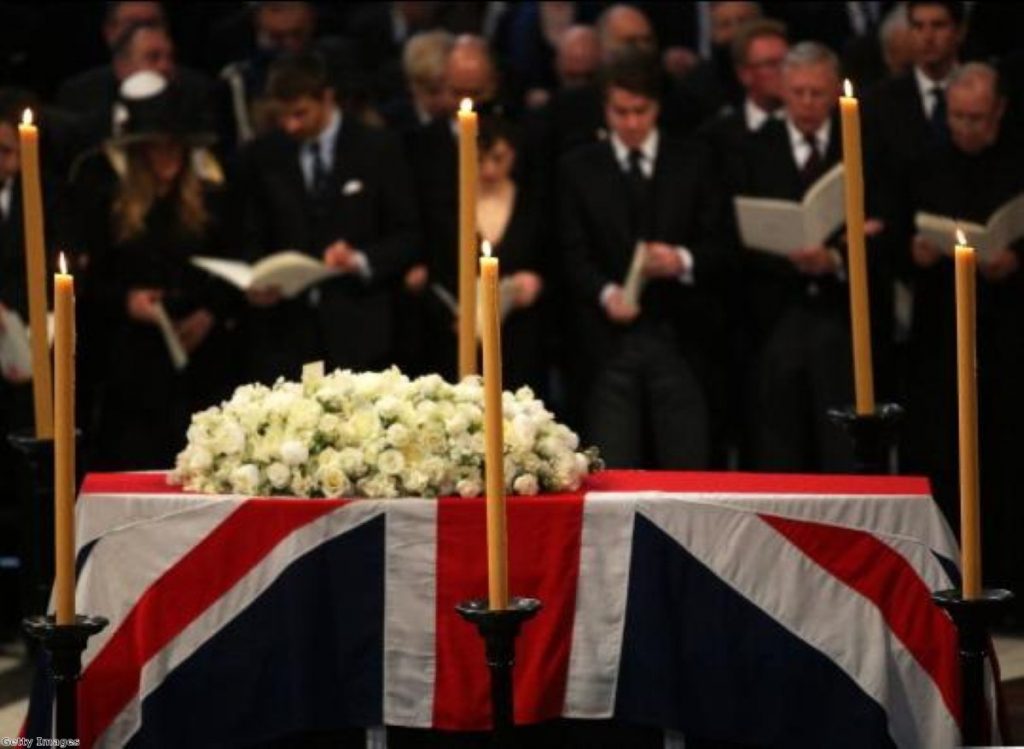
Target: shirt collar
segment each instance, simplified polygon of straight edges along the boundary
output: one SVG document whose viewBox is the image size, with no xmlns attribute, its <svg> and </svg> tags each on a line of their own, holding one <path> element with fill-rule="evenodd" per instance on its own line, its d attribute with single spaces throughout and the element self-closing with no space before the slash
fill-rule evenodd
<svg viewBox="0 0 1024 749">
<path fill-rule="evenodd" d="M 338 135 L 342 124 L 342 116 L 339 108 L 334 106 L 327 125 L 317 137 L 307 142 L 307 146 L 311 143 L 317 143 L 319 146 L 321 157 L 328 159 L 332 159 L 334 154 Z"/>
<path fill-rule="evenodd" d="M 927 76 L 919 66 L 913 67 L 915 80 L 923 102 L 929 101 L 931 97 L 931 91 L 937 86 L 943 90 L 945 90 L 957 66 L 952 68 L 945 78 L 936 81 Z"/>
<path fill-rule="evenodd" d="M 648 175 L 652 172 L 657 155 L 660 136 L 657 128 L 653 128 L 651 132 L 640 146 L 639 149 L 644 158 L 641 168 Z M 624 170 L 629 170 L 629 153 L 631 149 L 624 144 L 617 134 L 611 133 L 610 140 L 616 159 Z"/>
<path fill-rule="evenodd" d="M 758 106 L 748 97 L 744 101 L 744 106 L 743 110 L 744 120 L 748 130 L 752 132 L 759 130 L 764 123 L 776 115 L 776 111 L 767 111 Z"/>
<path fill-rule="evenodd" d="M 831 118 L 828 118 L 813 134 L 821 155 L 824 156 L 828 148 L 831 129 Z M 795 126 L 791 119 L 786 117 L 786 125 L 791 145 L 795 149 L 807 146 L 804 134 Z"/>
<path fill-rule="evenodd" d="M 13 195 L 14 177 L 0 183 L 0 218 L 6 218 L 10 211 Z"/>
</svg>

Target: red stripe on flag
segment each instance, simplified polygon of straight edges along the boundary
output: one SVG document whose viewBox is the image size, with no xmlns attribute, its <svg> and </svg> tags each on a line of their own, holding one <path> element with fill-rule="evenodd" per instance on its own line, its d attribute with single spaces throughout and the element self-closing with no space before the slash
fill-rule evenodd
<svg viewBox="0 0 1024 749">
<path fill-rule="evenodd" d="M 581 494 L 508 499 L 510 594 L 540 598 L 544 609 L 525 625 L 517 641 L 517 658 L 514 670 L 514 698 L 516 723 L 530 723 L 559 717 L 563 709 L 574 618 L 579 561 L 583 500 Z M 457 730 L 483 730 L 490 727 L 489 675 L 485 662 L 483 644 L 474 627 L 460 618 L 454 609 L 458 602 L 487 594 L 485 519 L 483 500 L 442 499 L 438 506 L 437 563 L 436 667 L 433 721 L 435 728 Z"/>
<path fill-rule="evenodd" d="M 959 693 L 958 636 L 952 621 L 932 600 L 930 590 L 906 559 L 874 536 L 862 531 L 761 514 L 762 519 L 778 531 L 818 565 L 874 603 L 891 629 L 935 683 L 947 708 L 957 721 L 961 722 L 961 705 Z"/>
<path fill-rule="evenodd" d="M 142 667 L 196 618 L 236 583 L 290 533 L 345 504 L 340 501 L 263 500 L 244 503 L 148 588 L 101 651 L 85 670 L 79 689 L 79 728 L 83 746 L 91 746 L 138 692 Z"/>
<path fill-rule="evenodd" d="M 661 472 L 618 470 L 605 470 L 587 478 L 585 491 L 599 492 L 662 491 L 668 492 L 786 494 L 831 495 L 879 495 L 884 497 L 914 495 L 930 497 L 931 493 L 928 480 L 921 477 L 891 476 L 769 474 L 719 472 Z"/>
<path fill-rule="evenodd" d="M 79 493 L 114 494 L 186 494 L 182 487 L 169 484 L 167 480 L 169 474 L 165 472 L 153 472 L 149 473 L 87 473 Z"/>
</svg>

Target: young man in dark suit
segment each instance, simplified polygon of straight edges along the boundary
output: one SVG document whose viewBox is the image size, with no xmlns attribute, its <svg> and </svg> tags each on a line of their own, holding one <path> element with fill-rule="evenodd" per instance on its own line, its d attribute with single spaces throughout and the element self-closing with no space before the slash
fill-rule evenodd
<svg viewBox="0 0 1024 749">
<path fill-rule="evenodd" d="M 865 165 L 869 199 L 873 193 L 877 206 L 888 206 L 906 189 L 910 166 L 931 145 L 948 141 L 949 133 L 946 117 L 945 87 L 958 64 L 959 53 L 965 36 L 964 7 L 963 2 L 908 2 L 907 7 L 910 45 L 914 62 L 913 68 L 908 74 L 885 80 L 864 96 Z M 905 247 L 905 238 L 900 238 L 899 245 Z"/>
<path fill-rule="evenodd" d="M 794 249 L 787 258 L 748 249 L 742 252 L 742 289 L 745 348 L 749 355 L 748 418 L 752 465 L 761 470 L 794 471 L 839 471 L 851 468 L 848 440 L 827 420 L 826 409 L 851 403 L 852 389 L 844 260 L 836 243 Z M 813 41 L 793 46 L 784 62 L 782 90 L 786 119 L 771 121 L 746 141 L 732 177 L 732 194 L 800 201 L 806 191 L 840 159 L 841 135 L 834 111 L 840 88 L 838 60 L 829 49 Z"/>
<path fill-rule="evenodd" d="M 708 301 L 700 290 L 727 260 L 716 231 L 721 212 L 710 169 L 709 155 L 701 147 L 671 139 L 657 129 L 660 85 L 656 57 L 632 48 L 610 63 L 603 74 L 604 108 L 609 139 L 581 147 L 562 159 L 559 184 L 560 232 L 566 281 L 572 294 L 572 336 L 586 387 L 585 410 L 588 437 L 599 445 L 609 465 L 620 467 L 699 468 L 707 464 L 709 451 L 708 418 L 704 392 L 694 368 L 699 356 L 699 333 L 705 328 Z M 642 243 L 642 274 L 646 284 L 636 306 L 629 301 L 623 287 L 638 242 Z"/>
<path fill-rule="evenodd" d="M 368 129 L 340 110 L 322 59 L 316 53 L 305 53 L 276 61 L 268 78 L 268 92 L 280 108 L 279 130 L 253 142 L 243 154 L 238 183 L 242 193 L 245 245 L 251 260 L 288 248 L 301 250 L 340 271 L 341 276 L 325 281 L 293 299 L 283 299 L 275 289 L 250 292 L 254 376 L 269 382 L 280 375 L 296 377 L 303 362 L 322 357 L 330 367 L 377 368 L 392 363 L 393 323 L 389 291 L 410 262 L 417 237 L 415 200 L 399 144 L 390 133 Z"/>
</svg>

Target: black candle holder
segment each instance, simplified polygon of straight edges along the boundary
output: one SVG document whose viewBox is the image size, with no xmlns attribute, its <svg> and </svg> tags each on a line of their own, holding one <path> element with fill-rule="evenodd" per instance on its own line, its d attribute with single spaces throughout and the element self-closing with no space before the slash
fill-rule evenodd
<svg viewBox="0 0 1024 749">
<path fill-rule="evenodd" d="M 23 627 L 30 638 L 39 641 L 49 656 L 49 672 L 53 681 L 55 698 L 55 739 L 78 739 L 77 708 L 77 683 L 81 674 L 81 656 L 91 636 L 103 630 L 108 624 L 107 618 L 78 615 L 72 624 L 57 624 L 54 616 L 30 616 L 23 620 Z"/>
<path fill-rule="evenodd" d="M 1003 589 L 983 589 L 977 598 L 965 599 L 959 589 L 936 591 L 932 597 L 936 604 L 948 612 L 957 628 L 959 636 L 959 659 L 961 668 L 962 734 L 962 744 L 973 746 L 989 745 L 992 739 L 986 701 L 984 662 L 990 651 L 989 627 L 1003 615 L 1014 598 L 1014 593 Z"/>
<path fill-rule="evenodd" d="M 54 574 L 54 492 L 54 443 L 52 439 L 37 439 L 32 430 L 20 430 L 7 435 L 8 441 L 21 458 L 28 485 L 20 497 L 20 510 L 25 536 L 23 541 L 24 555 L 23 612 L 46 611 Z"/>
<path fill-rule="evenodd" d="M 891 450 L 898 442 L 898 427 L 904 415 L 904 409 L 896 404 L 880 404 L 872 414 L 859 414 L 854 407 L 829 409 L 828 416 L 831 421 L 844 429 L 853 443 L 855 467 L 856 473 L 868 475 L 891 474 L 890 459 Z"/>
<path fill-rule="evenodd" d="M 512 670 L 515 660 L 515 641 L 523 623 L 534 617 L 541 608 L 539 599 L 512 597 L 506 610 L 489 610 L 487 599 L 473 599 L 459 603 L 456 607 L 457 612 L 466 620 L 474 624 L 485 643 L 485 655 L 491 678 L 492 728 L 492 747 L 512 747 L 512 733 L 514 726 L 514 712 Z"/>
</svg>

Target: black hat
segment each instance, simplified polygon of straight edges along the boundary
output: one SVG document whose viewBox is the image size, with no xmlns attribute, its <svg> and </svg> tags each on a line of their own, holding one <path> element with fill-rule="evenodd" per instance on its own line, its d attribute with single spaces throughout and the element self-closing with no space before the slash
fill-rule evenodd
<svg viewBox="0 0 1024 749">
<path fill-rule="evenodd" d="M 113 108 L 113 133 L 106 146 L 122 147 L 163 137 L 174 137 L 194 147 L 211 145 L 217 138 L 210 132 L 202 132 L 196 119 L 197 111 L 187 106 L 180 86 L 157 73 L 150 71 L 141 71 L 127 78 L 120 86 L 118 99 Z"/>
</svg>

